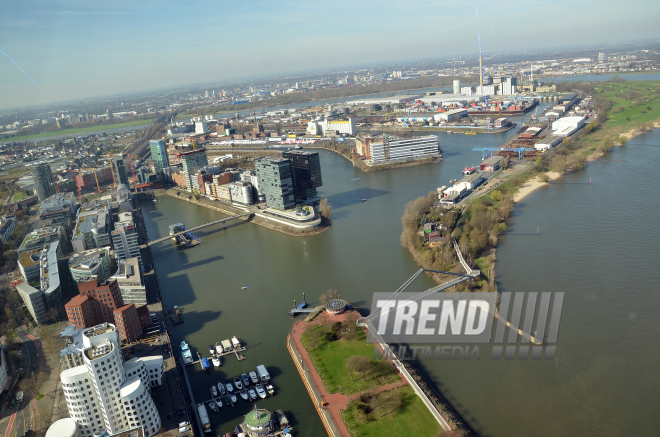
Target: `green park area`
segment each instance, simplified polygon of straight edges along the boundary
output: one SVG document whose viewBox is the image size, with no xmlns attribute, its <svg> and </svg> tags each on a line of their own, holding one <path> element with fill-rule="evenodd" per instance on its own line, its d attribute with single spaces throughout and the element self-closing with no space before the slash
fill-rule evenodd
<svg viewBox="0 0 660 437">
<path fill-rule="evenodd" d="M 102 132 L 106 130 L 138 126 L 153 124 L 154 119 L 147 119 L 113 124 L 97 125 L 81 128 L 70 128 L 57 131 L 43 132 L 38 134 L 7 138 L 6 141 L 19 141 L 44 138 L 48 137 L 57 136 L 68 135 L 91 132 Z"/>
<path fill-rule="evenodd" d="M 330 325 L 314 325 L 307 329 L 301 339 L 318 373 L 322 377 L 325 387 L 329 393 L 339 393 L 350 395 L 374 389 L 400 380 L 400 377 L 388 361 L 373 361 L 374 345 L 366 343 L 366 336 L 362 329 L 358 329 L 353 322 L 348 324 L 337 323 Z"/>
<path fill-rule="evenodd" d="M 423 437 L 431 437 L 445 435 L 442 429 L 422 401 L 407 384 L 388 389 L 380 389 L 388 385 L 402 382 L 401 377 L 388 360 L 374 360 L 374 345 L 366 342 L 366 335 L 363 329 L 357 327 L 354 320 L 332 323 L 326 316 L 320 315 L 321 324 L 309 326 L 302 335 L 301 340 L 310 357 L 316 371 L 321 377 L 328 393 L 340 393 L 352 398 L 347 409 L 341 412 L 342 420 L 353 436 L 411 435 Z"/>
<path fill-rule="evenodd" d="M 17 191 L 14 195 L 12 201 L 13 202 L 14 202 L 18 201 L 27 197 L 27 195 L 23 192 L 21 191 Z"/>
<path fill-rule="evenodd" d="M 370 394 L 362 395 L 357 399 L 351 402 L 348 407 L 342 414 L 345 424 L 353 436 L 424 436 L 433 437 L 445 436 L 446 434 L 421 400 L 414 392 L 410 386 L 404 386 L 374 395 Z"/>
</svg>

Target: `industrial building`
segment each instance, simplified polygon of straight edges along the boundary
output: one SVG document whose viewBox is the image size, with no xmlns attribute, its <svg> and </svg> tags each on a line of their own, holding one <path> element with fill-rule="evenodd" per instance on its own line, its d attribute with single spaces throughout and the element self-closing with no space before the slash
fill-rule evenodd
<svg viewBox="0 0 660 437">
<path fill-rule="evenodd" d="M 291 163 L 294 191 L 294 197 L 296 202 L 303 203 L 316 202 L 318 198 L 316 189 L 322 185 L 322 180 L 320 160 L 318 152 L 298 151 L 288 151 L 282 153 L 283 158 L 288 159 Z"/>
<path fill-rule="evenodd" d="M 60 377 L 62 388 L 71 420 L 75 421 L 81 436 L 91 437 L 97 430 L 103 429 L 111 434 L 141 426 L 147 437 L 155 435 L 161 427 L 161 419 L 149 391 L 153 377 L 162 378 L 162 357 L 150 359 L 138 358 L 123 362 L 117 327 L 110 323 L 104 323 L 82 331 L 82 357 L 85 364 L 64 370 Z"/>
<path fill-rule="evenodd" d="M 348 120 L 330 120 L 312 121 L 308 122 L 307 133 L 311 135 L 318 135 L 333 136 L 338 134 L 355 135 L 356 131 L 355 118 L 350 116 Z"/>
<path fill-rule="evenodd" d="M 443 122 L 447 123 L 456 121 L 464 117 L 467 117 L 468 113 L 467 109 L 454 109 L 441 113 L 435 114 L 433 117 L 434 121 Z"/>
<path fill-rule="evenodd" d="M 493 172 L 500 169 L 500 163 L 503 158 L 504 157 L 498 156 L 493 156 L 481 162 L 479 166 L 479 170 Z"/>
<path fill-rule="evenodd" d="M 552 123 L 553 135 L 561 137 L 567 137 L 571 135 L 580 129 L 585 125 L 585 117 L 581 116 L 576 116 L 572 117 L 564 117 L 558 119 Z"/>
<path fill-rule="evenodd" d="M 295 205 L 295 201 L 293 183 L 293 178 L 290 161 L 286 159 L 260 158 L 255 159 L 255 169 L 259 182 L 259 186 L 260 194 L 264 194 L 267 205 L 272 208 L 282 210 L 294 209 Z"/>
<path fill-rule="evenodd" d="M 381 164 L 409 159 L 418 159 L 437 156 L 440 154 L 439 141 L 437 137 L 432 136 L 418 137 L 408 139 L 388 137 L 384 137 L 382 141 L 369 143 L 369 152 L 371 159 L 374 164 Z"/>
<path fill-rule="evenodd" d="M 43 163 L 38 163 L 31 166 L 31 173 L 35 187 L 35 189 L 39 202 L 42 202 L 51 196 L 56 192 L 50 165 L 48 163 L 42 162 Z"/>
</svg>

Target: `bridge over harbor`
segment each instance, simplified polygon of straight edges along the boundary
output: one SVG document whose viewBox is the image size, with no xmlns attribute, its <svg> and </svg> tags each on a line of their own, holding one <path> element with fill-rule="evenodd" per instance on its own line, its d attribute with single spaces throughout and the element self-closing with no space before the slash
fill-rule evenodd
<svg viewBox="0 0 660 437">
<path fill-rule="evenodd" d="M 196 230 L 211 226 L 222 223 L 232 220 L 253 215 L 253 212 L 245 212 L 240 214 L 239 214 L 228 217 L 210 222 L 181 231 L 155 240 L 149 241 L 146 245 L 147 247 L 166 240 L 179 237 L 185 234 L 189 234 Z"/>
</svg>

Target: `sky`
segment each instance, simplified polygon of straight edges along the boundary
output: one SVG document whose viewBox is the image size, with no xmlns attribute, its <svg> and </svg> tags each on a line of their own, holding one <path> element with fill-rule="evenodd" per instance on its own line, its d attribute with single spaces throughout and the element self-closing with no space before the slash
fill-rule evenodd
<svg viewBox="0 0 660 437">
<path fill-rule="evenodd" d="M 22 0 L 0 2 L 0 109 L 115 94 L 200 83 L 219 83 L 244 77 L 269 76 L 302 70 L 339 69 L 348 65 L 375 65 L 421 58 L 438 59 L 453 56 L 476 56 L 479 50 L 477 36 L 479 30 L 483 54 L 498 52 L 652 39 L 658 39 L 657 20 L 660 15 L 660 0 L 509 0 L 505 2 L 424 0 L 297 1 L 203 0 L 171 1 L 167 0 L 91 1 Z M 480 13 L 477 21 L 475 5 Z"/>
</svg>

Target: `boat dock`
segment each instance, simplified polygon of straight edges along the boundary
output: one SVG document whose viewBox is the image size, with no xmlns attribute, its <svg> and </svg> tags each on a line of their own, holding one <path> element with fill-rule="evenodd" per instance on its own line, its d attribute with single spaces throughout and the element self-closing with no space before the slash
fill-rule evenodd
<svg viewBox="0 0 660 437">
<path fill-rule="evenodd" d="M 174 326 L 183 323 L 183 321 L 180 309 L 176 306 L 175 305 L 173 309 L 168 311 L 168 315 L 170 319 L 171 324 Z"/>
<path fill-rule="evenodd" d="M 238 361 L 243 361 L 246 357 L 240 352 L 244 352 L 247 348 L 241 345 L 239 346 L 233 346 L 230 348 L 226 348 L 223 353 L 219 353 L 215 352 L 211 357 L 207 358 L 211 363 L 213 356 L 220 358 L 233 354 L 235 355 Z M 193 365 L 199 363 L 203 370 L 202 362 L 202 358 L 201 354 L 197 351 L 197 360 L 189 363 Z M 232 344 L 230 340 L 223 340 L 222 343 L 228 344 Z"/>
</svg>

